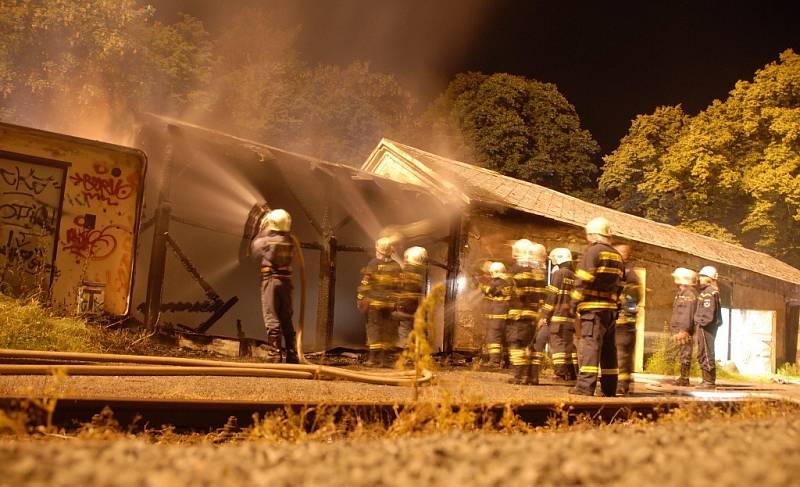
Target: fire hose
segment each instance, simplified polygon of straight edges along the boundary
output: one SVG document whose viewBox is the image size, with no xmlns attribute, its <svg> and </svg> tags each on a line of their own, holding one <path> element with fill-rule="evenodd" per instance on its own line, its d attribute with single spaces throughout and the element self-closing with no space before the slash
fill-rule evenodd
<svg viewBox="0 0 800 487">
<path fill-rule="evenodd" d="M 102 375 L 203 376 L 238 376 L 313 379 L 340 379 L 381 385 L 408 386 L 429 382 L 433 376 L 430 370 L 416 371 L 390 371 L 384 372 L 356 371 L 335 367 L 312 364 L 305 358 L 302 347 L 305 313 L 305 265 L 299 241 L 293 236 L 294 247 L 298 256 L 301 285 L 301 301 L 296 343 L 300 364 L 268 363 L 249 363 L 186 358 L 114 354 L 0 349 L 0 359 L 21 360 L 50 363 L 18 364 L 0 364 L 0 375 L 49 375 L 59 371 L 72 375 Z M 98 363 L 110 363 L 116 365 L 95 365 Z"/>
</svg>

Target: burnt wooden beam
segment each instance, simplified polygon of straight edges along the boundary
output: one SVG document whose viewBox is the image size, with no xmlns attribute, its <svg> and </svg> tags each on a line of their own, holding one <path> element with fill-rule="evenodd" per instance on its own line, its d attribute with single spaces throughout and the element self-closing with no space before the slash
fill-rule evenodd
<svg viewBox="0 0 800 487">
<path fill-rule="evenodd" d="M 167 235 L 169 228 L 171 209 L 169 198 L 175 149 L 172 141 L 166 145 L 163 160 L 164 165 L 161 176 L 161 185 L 158 196 L 158 201 L 154 218 L 154 233 L 152 243 L 145 304 L 145 312 L 144 321 L 146 328 L 152 330 L 156 328 L 160 312 L 166 264 L 167 244 Z"/>
<path fill-rule="evenodd" d="M 318 349 L 324 353 L 330 348 L 334 324 L 336 278 L 337 256 L 336 236 L 330 234 L 320 254 L 319 286 L 317 316 L 317 324 L 315 342 Z"/>
<path fill-rule="evenodd" d="M 443 350 L 446 356 L 451 355 L 453 350 L 455 329 L 456 325 L 456 302 L 458 291 L 458 282 L 463 235 L 463 219 L 460 214 L 451 221 L 449 237 L 446 268 L 445 301 L 443 340 Z"/>
</svg>

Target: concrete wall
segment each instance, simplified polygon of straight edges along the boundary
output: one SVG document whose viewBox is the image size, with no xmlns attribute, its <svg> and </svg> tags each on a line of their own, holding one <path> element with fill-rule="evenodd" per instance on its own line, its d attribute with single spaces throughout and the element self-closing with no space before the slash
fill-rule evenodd
<svg viewBox="0 0 800 487">
<path fill-rule="evenodd" d="M 776 312 L 776 325 L 773 331 L 773 368 L 783 363 L 790 354 L 786 352 L 786 299 L 798 290 L 781 281 L 749 271 L 733 268 L 677 251 L 635 242 L 627 242 L 633 247 L 633 265 L 646 269 L 647 295 L 645 314 L 646 349 L 652 349 L 652 339 L 661 333 L 670 316 L 675 288 L 671 275 L 672 271 L 679 266 L 697 269 L 705 265 L 714 265 L 718 267 L 725 306 L 740 309 L 771 310 Z M 503 260 L 507 265 L 511 263 L 511 245 L 516 239 L 527 238 L 545 245 L 548 251 L 555 247 L 568 247 L 575 254 L 582 253 L 586 246 L 582 228 L 510 210 L 474 208 L 465 225 L 465 246 L 462 253 L 461 272 L 463 287 L 456 304 L 457 314 L 454 348 L 458 350 L 478 351 L 482 340 L 483 328 L 479 316 L 480 295 L 470 282 L 469 275 L 482 259 Z"/>
<path fill-rule="evenodd" d="M 48 285 L 52 265 L 51 302 L 68 313 L 77 311 L 78 291 L 84 281 L 101 284 L 104 292 L 103 311 L 113 315 L 123 315 L 128 311 L 141 189 L 145 168 L 145 156 L 141 151 L 19 127 L 0 124 L 0 150 L 5 153 L 0 160 L 0 196 L 3 202 L 0 266 L 7 270 L 16 263 L 8 261 L 24 258 L 29 271 L 47 274 L 42 284 Z M 31 218 L 31 214 L 37 214 L 45 218 Z M 24 160 L 26 156 L 43 159 Z M 35 259 L 40 259 L 41 263 L 30 263 Z"/>
</svg>

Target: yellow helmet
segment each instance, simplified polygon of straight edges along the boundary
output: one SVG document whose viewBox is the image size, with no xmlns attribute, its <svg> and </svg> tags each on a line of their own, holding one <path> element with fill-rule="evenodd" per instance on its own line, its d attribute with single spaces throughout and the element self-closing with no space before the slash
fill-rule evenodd
<svg viewBox="0 0 800 487">
<path fill-rule="evenodd" d="M 382 237 L 377 240 L 375 245 L 376 253 L 376 258 L 386 258 L 390 257 L 394 250 L 393 246 L 393 242 L 391 238 L 387 237 Z"/>
<path fill-rule="evenodd" d="M 271 230 L 287 232 L 291 229 L 292 220 L 290 214 L 286 211 L 282 209 L 275 209 L 266 214 L 266 220 L 267 228 Z"/>
<path fill-rule="evenodd" d="M 414 246 L 409 248 L 405 250 L 404 255 L 404 262 L 408 264 L 415 265 L 422 265 L 427 262 L 428 256 L 426 249 L 418 246 Z"/>
<path fill-rule="evenodd" d="M 512 258 L 516 261 L 526 260 L 529 256 L 529 250 L 533 242 L 527 239 L 523 238 L 515 241 L 512 246 Z"/>
<path fill-rule="evenodd" d="M 585 228 L 587 236 L 592 234 L 599 235 L 607 237 L 611 237 L 612 234 L 610 221 L 603 217 L 596 217 L 591 220 L 586 224 Z"/>
<path fill-rule="evenodd" d="M 566 248 L 557 248 L 550 251 L 549 258 L 553 265 L 560 265 L 566 262 L 572 262 L 572 255 L 570 250 Z"/>
<path fill-rule="evenodd" d="M 696 284 L 697 280 L 697 274 L 692 270 L 683 267 L 679 267 L 674 270 L 672 274 L 675 284 L 682 285 L 692 285 Z"/>
<path fill-rule="evenodd" d="M 712 266 L 704 266 L 698 273 L 699 276 L 704 276 L 710 278 L 714 280 L 717 280 L 718 276 L 718 272 L 716 268 Z"/>
<path fill-rule="evenodd" d="M 532 263 L 545 264 L 547 257 L 547 252 L 545 246 L 541 244 L 537 243 L 532 243 L 529 249 L 529 259 Z"/>
<path fill-rule="evenodd" d="M 506 272 L 506 266 L 501 262 L 492 262 L 489 268 L 490 277 L 495 278 L 503 277 Z"/>
</svg>

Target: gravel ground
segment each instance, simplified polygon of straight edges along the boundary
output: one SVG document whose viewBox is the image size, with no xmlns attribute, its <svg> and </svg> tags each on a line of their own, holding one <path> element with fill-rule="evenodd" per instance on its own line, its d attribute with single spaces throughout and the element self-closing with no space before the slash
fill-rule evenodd
<svg viewBox="0 0 800 487">
<path fill-rule="evenodd" d="M 68 440 L 0 440 L 0 486 L 75 486 L 142 486 L 267 485 L 274 486 L 473 485 L 587 485 L 766 486 L 796 485 L 800 470 L 800 417 L 778 417 L 762 419 L 740 419 L 642 426 L 623 425 L 591 430 L 508 435 L 480 433 L 436 435 L 415 438 L 286 445 L 251 443 L 218 446 L 208 445 L 157 445 L 135 440 L 111 442 Z"/>
<path fill-rule="evenodd" d="M 227 399 L 275 402 L 316 402 L 320 401 L 363 402 L 382 402 L 397 403 L 411 400 L 411 389 L 405 387 L 385 386 L 343 381 L 220 377 L 105 377 L 73 376 L 60 379 L 57 385 L 51 376 L 0 376 L 0 396 L 32 396 L 51 395 L 55 392 L 66 397 L 139 398 L 202 400 L 207 399 Z M 540 401 L 548 403 L 567 401 L 575 402 L 600 399 L 581 396 L 570 396 L 567 392 L 569 386 L 553 384 L 550 377 L 544 377 L 540 386 L 520 386 L 507 384 L 508 373 L 480 372 L 464 370 L 443 370 L 436 373 L 435 384 L 420 387 L 420 400 L 439 401 L 448 396 L 455 401 L 467 400 L 473 402 L 506 403 Z M 644 387 L 638 387 L 639 395 L 647 394 Z"/>
</svg>

